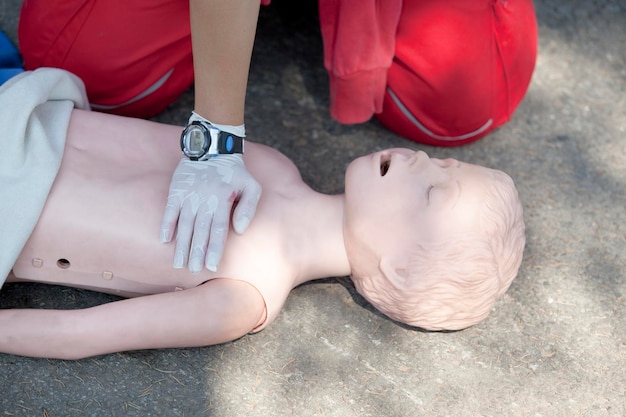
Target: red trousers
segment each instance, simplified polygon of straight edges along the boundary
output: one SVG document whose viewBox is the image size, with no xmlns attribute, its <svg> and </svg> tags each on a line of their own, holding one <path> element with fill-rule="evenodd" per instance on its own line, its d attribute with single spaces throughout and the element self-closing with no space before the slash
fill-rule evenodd
<svg viewBox="0 0 626 417">
<path fill-rule="evenodd" d="M 383 112 L 377 115 L 381 123 L 400 135 L 425 144 L 443 146 L 455 146 L 475 141 L 509 120 L 526 92 L 534 69 L 537 51 L 537 23 L 532 0 L 405 0 L 396 37 L 396 51 L 392 66 L 388 72 L 387 89 L 383 103 Z"/>
<path fill-rule="evenodd" d="M 43 67 L 63 68 L 79 76 L 85 84 L 92 109 L 118 114 L 139 117 L 151 117 L 161 112 L 193 84 L 193 66 L 189 17 L 189 2 L 184 0 L 24 0 L 21 11 L 18 32 L 20 50 L 27 70 Z"/>
<path fill-rule="evenodd" d="M 395 57 L 389 69 L 383 111 L 376 116 L 387 128 L 409 139 L 431 145 L 452 146 L 473 142 L 508 121 L 527 90 L 534 68 L 537 49 L 537 26 L 532 0 L 405 0 L 396 35 Z M 64 68 L 83 79 L 93 109 L 137 117 L 151 117 L 162 111 L 193 83 L 193 68 L 189 19 L 189 2 L 182 0 L 152 0 L 143 2 L 119 0 L 24 0 L 18 30 L 20 49 L 26 70 L 44 66 Z"/>
</svg>

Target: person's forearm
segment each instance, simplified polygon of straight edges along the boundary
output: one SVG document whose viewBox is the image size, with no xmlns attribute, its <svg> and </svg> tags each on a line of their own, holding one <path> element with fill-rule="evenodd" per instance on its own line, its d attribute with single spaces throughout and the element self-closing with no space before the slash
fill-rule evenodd
<svg viewBox="0 0 626 417">
<path fill-rule="evenodd" d="M 260 5 L 260 0 L 190 0 L 191 27 L 195 78 L 195 112 L 215 123 L 231 125 L 240 125 L 244 123 L 244 109 L 248 76 Z"/>
</svg>

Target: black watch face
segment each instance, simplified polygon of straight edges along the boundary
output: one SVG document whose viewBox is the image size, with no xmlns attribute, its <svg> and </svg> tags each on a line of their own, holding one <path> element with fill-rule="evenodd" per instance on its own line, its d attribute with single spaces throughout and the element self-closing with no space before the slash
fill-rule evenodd
<svg viewBox="0 0 626 417">
<path fill-rule="evenodd" d="M 208 139 L 205 132 L 200 128 L 196 126 L 191 126 L 186 133 L 184 140 L 184 146 L 187 156 L 192 157 L 200 157 L 204 155 L 208 150 L 209 146 Z"/>
</svg>

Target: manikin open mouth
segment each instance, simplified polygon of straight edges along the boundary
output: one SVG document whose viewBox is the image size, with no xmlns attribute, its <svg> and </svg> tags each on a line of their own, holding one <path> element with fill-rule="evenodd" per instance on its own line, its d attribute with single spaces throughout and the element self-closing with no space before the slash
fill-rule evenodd
<svg viewBox="0 0 626 417">
<path fill-rule="evenodd" d="M 380 165 L 380 172 L 381 176 L 385 176 L 389 169 L 391 161 L 391 157 L 387 154 L 383 154 L 382 156 L 381 154 Z"/>
</svg>

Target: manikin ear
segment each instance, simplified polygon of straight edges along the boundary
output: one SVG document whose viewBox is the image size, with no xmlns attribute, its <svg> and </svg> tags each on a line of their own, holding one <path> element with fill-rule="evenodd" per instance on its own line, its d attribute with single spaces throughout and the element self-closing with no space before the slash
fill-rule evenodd
<svg viewBox="0 0 626 417">
<path fill-rule="evenodd" d="M 379 268 L 381 272 L 393 286 L 402 288 L 409 277 L 409 274 L 407 256 L 400 260 L 399 257 L 384 256 L 380 259 Z"/>
</svg>

